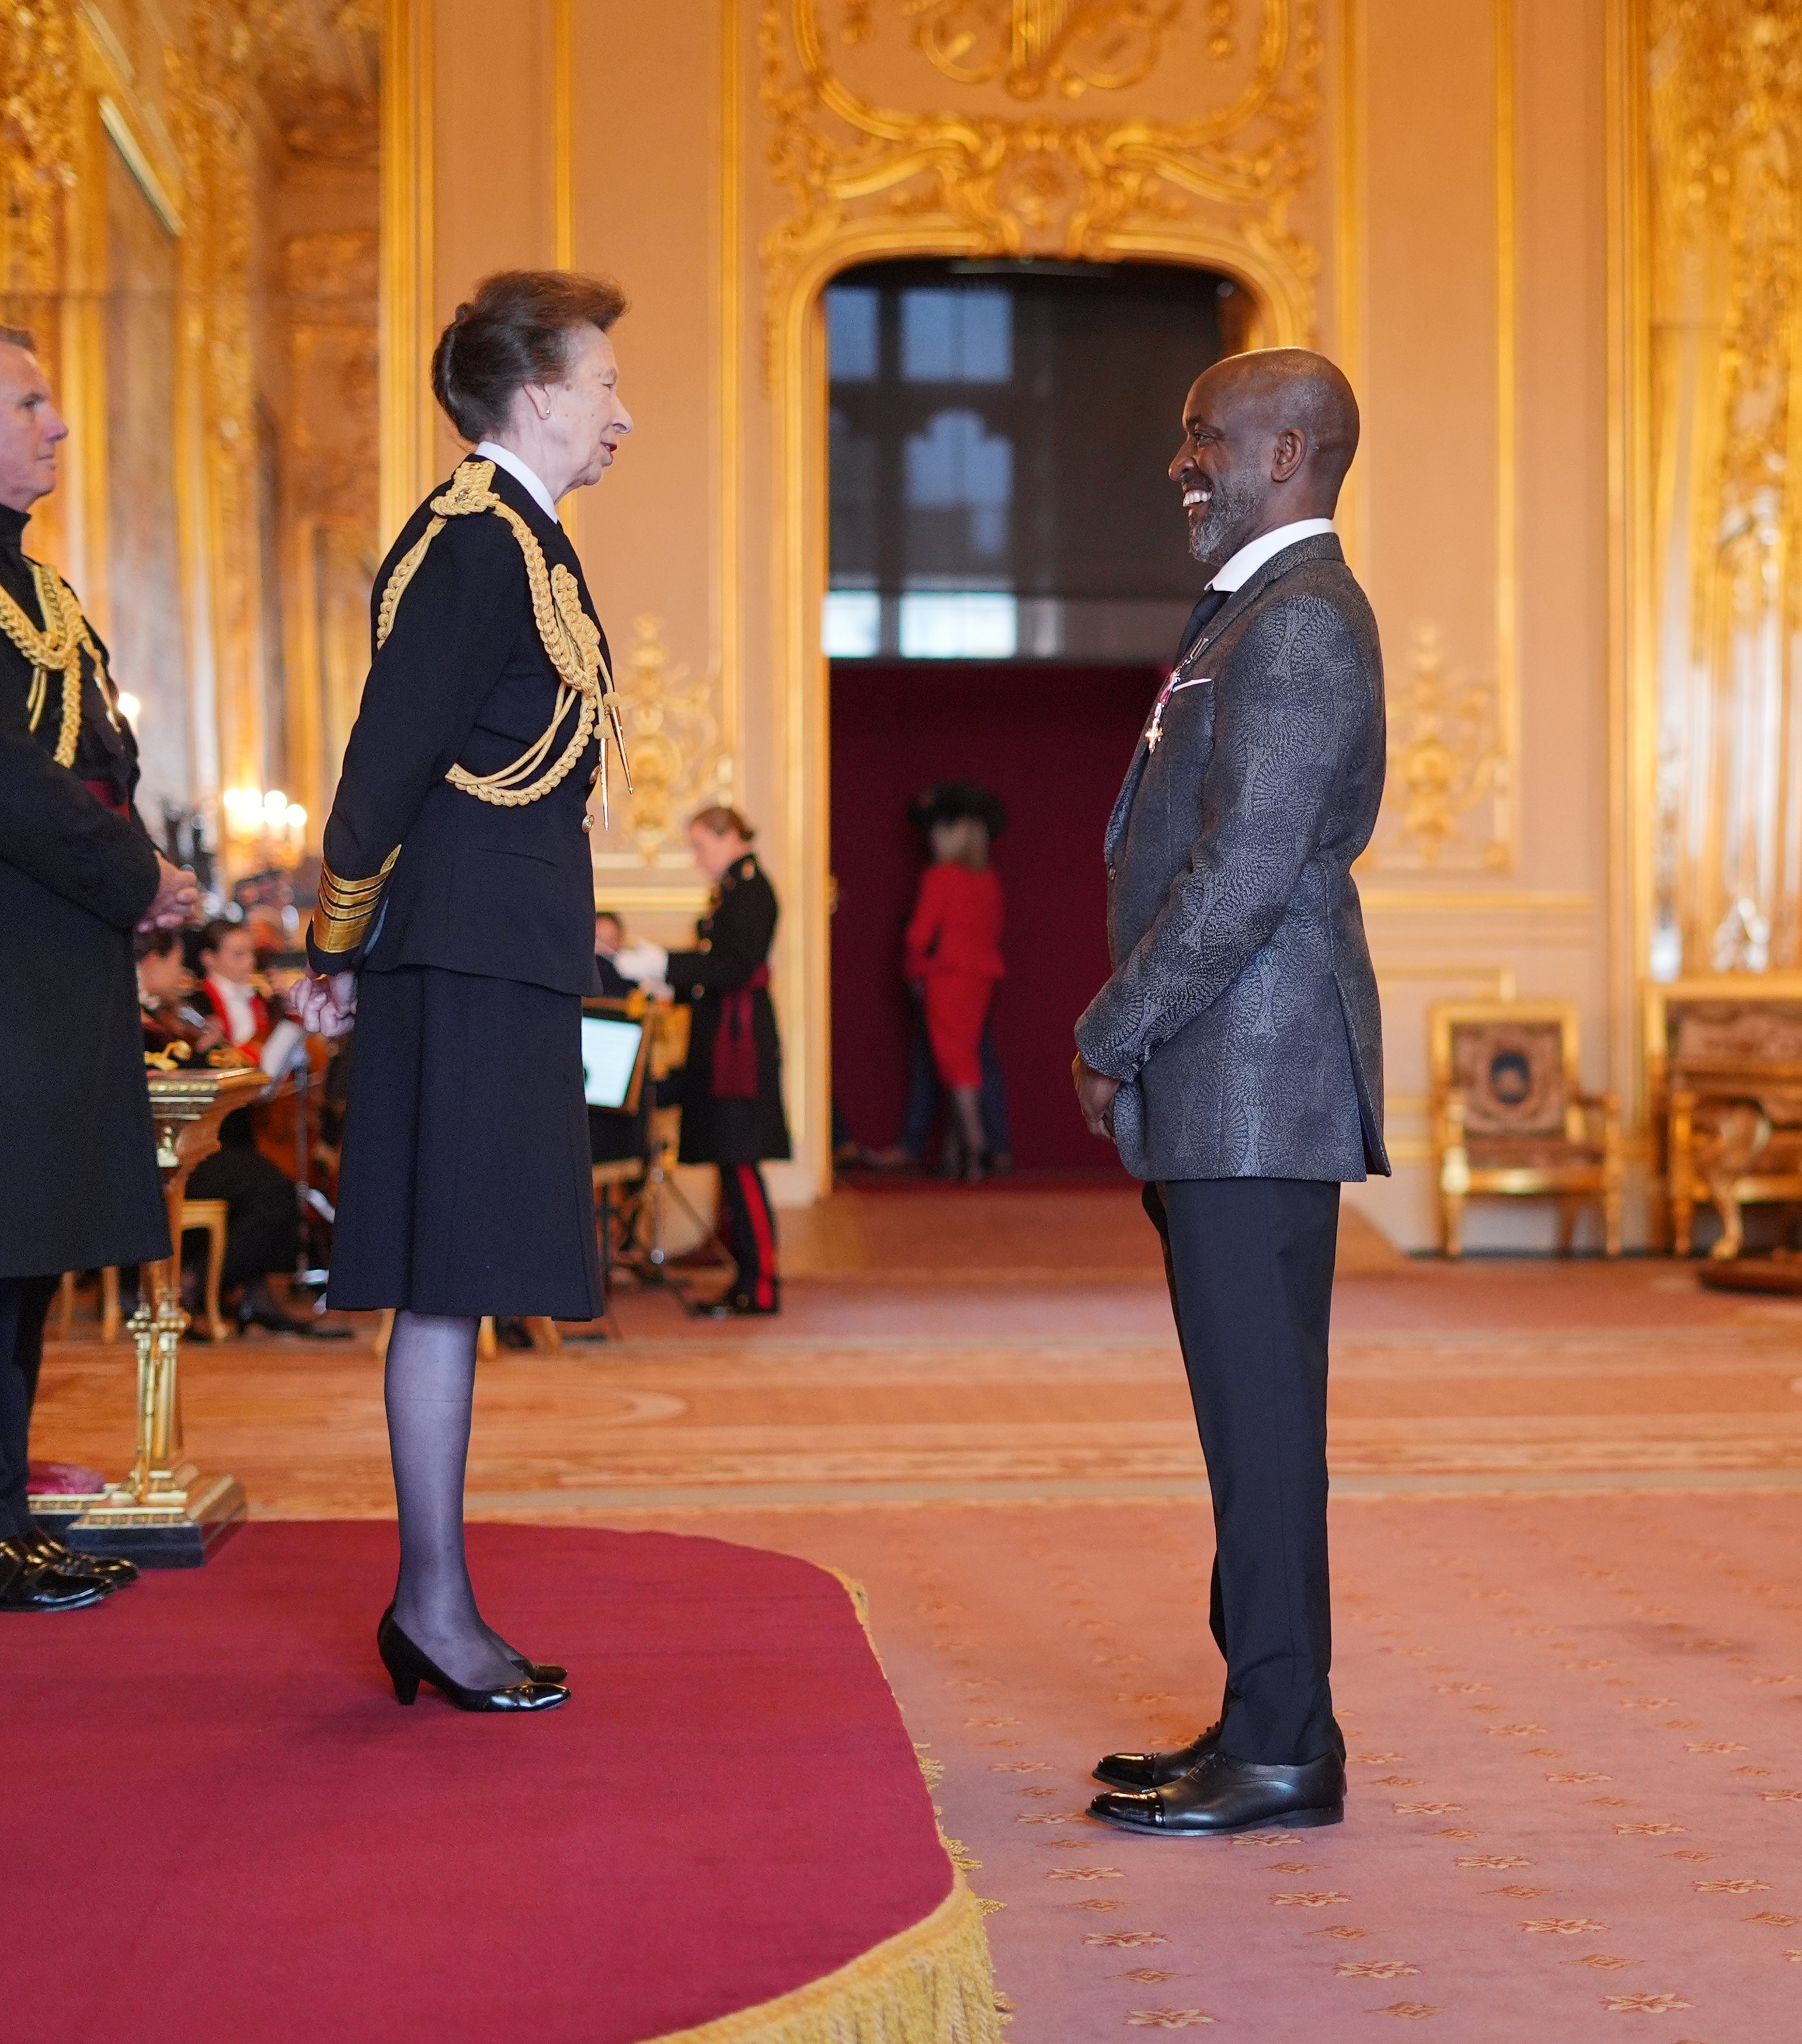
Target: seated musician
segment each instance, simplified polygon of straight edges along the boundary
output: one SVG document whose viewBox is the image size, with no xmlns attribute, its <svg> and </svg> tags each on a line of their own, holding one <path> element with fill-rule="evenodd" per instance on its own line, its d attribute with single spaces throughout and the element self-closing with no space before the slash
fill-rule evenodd
<svg viewBox="0 0 1802 2044">
<path fill-rule="evenodd" d="M 259 1058 L 275 1018 L 258 982 L 258 959 L 255 936 L 248 925 L 217 920 L 208 924 L 201 936 L 198 952 L 202 978 L 194 1002 L 202 1013 L 216 1016 L 223 1028 L 225 1040 L 254 1058 Z"/>
<path fill-rule="evenodd" d="M 194 1003 L 194 978 L 184 966 L 179 936 L 176 930 L 156 930 L 140 935 L 136 940 L 136 977 L 145 1051 L 160 1053 L 176 1041 L 186 1043 L 191 1053 L 201 1055 L 224 1040 L 224 1029 L 215 1016 L 202 1013 Z"/>
<path fill-rule="evenodd" d="M 615 955 L 626 947 L 627 939 L 623 920 L 615 911 L 597 910 L 595 914 L 594 943 L 597 980 L 601 997 L 609 999 L 625 999 L 634 989 L 634 984 L 619 971 L 614 962 Z"/>
</svg>

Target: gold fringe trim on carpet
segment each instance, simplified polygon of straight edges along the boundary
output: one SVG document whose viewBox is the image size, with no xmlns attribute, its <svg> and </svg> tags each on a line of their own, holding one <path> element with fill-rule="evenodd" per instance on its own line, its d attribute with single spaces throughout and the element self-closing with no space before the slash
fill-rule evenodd
<svg viewBox="0 0 1802 2044">
<path fill-rule="evenodd" d="M 959 1877 L 947 1900 L 922 1922 L 879 1944 L 837 1971 L 789 1994 L 696 2027 L 648 2041 L 648 2044 L 998 2044 L 1001 2035 L 991 1964 L 982 1907 Z"/>
</svg>

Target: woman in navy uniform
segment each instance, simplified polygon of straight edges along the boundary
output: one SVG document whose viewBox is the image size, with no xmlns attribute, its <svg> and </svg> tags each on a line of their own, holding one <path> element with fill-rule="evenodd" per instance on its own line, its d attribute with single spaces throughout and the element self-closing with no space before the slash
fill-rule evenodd
<svg viewBox="0 0 1802 2044">
<path fill-rule="evenodd" d="M 716 884 L 713 905 L 699 923 L 694 948 L 670 954 L 645 943 L 617 952 L 614 966 L 628 978 L 666 981 L 677 1001 L 693 1004 L 690 1051 L 680 1085 L 682 1116 L 679 1161 L 717 1166 L 720 1186 L 719 1235 L 738 1266 L 733 1285 L 705 1310 L 710 1316 L 775 1313 L 780 1306 L 774 1217 L 759 1164 L 791 1155 L 782 1093 L 780 1045 L 769 986 L 768 959 L 778 920 L 777 898 L 751 848 L 755 830 L 735 809 L 715 805 L 694 817 L 688 834 L 697 866 Z"/>
<path fill-rule="evenodd" d="M 528 1661 L 481 1620 L 464 1559 L 462 1512 L 478 1327 L 483 1315 L 590 1319 L 601 1310 L 580 1050 L 581 999 L 594 989 L 589 803 L 605 801 L 608 731 L 618 743 L 605 643 L 555 503 L 567 491 L 597 482 L 632 422 L 620 399 L 610 330 L 624 302 L 612 283 L 559 272 L 510 271 L 486 279 L 440 338 L 432 365 L 435 395 L 474 452 L 410 518 L 382 565 L 373 595 L 374 659 L 329 821 L 301 1014 L 309 1027 L 357 1033 L 345 1122 L 329 1300 L 336 1308 L 394 1308 L 385 1386 L 400 1520 L 401 1572 L 378 1642 L 402 1704 L 428 1681 L 463 1709 L 531 1711 L 567 1701 L 563 1670 Z"/>
</svg>

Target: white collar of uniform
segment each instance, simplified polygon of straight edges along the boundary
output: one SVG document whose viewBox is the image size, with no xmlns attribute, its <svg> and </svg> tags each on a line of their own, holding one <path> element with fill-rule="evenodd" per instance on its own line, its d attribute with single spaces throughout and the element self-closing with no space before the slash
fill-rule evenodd
<svg viewBox="0 0 1802 2044">
<path fill-rule="evenodd" d="M 1233 555 L 1213 577 L 1208 587 L 1227 593 L 1237 591 L 1274 555 L 1304 539 L 1331 533 L 1335 528 L 1330 518 L 1317 517 L 1294 521 L 1258 536 Z"/>
<path fill-rule="evenodd" d="M 544 483 L 531 467 L 513 452 L 497 443 L 485 440 L 475 448 L 475 456 L 491 461 L 505 470 L 525 489 L 549 520 L 559 523 L 555 505 Z"/>
</svg>

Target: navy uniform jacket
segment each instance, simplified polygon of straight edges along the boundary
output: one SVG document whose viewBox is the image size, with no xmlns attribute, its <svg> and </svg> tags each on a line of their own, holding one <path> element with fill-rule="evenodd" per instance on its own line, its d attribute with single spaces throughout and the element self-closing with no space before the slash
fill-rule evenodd
<svg viewBox="0 0 1802 2044">
<path fill-rule="evenodd" d="M 1335 536 L 1302 539 L 1271 557 L 1214 615 L 1178 667 L 1155 744 L 1142 735 L 1106 833 L 1111 977 L 1076 1024 L 1077 1047 L 1092 1068 L 1122 1081 L 1112 1122 L 1123 1164 L 1151 1181 L 1251 1176 L 1343 1181 L 1389 1170 L 1383 1143 L 1381 1009 L 1351 866 L 1372 835 L 1386 765 L 1382 669 L 1375 621 Z"/>
<path fill-rule="evenodd" d="M 453 763 L 485 775 L 512 765 L 547 729 L 560 686 L 535 621 L 524 555 L 509 524 L 492 511 L 448 517 L 400 599 L 390 636 L 373 659 L 324 836 L 323 904 L 332 885 L 373 881 L 391 857 L 394 865 L 359 925 L 316 913 L 307 948 L 314 970 L 326 972 L 426 966 L 586 995 L 597 991 L 593 955 L 594 878 L 585 811 L 599 755 L 599 731 L 563 782 L 539 799 L 519 806 L 494 806 L 446 782 Z M 549 567 L 562 563 L 577 579 L 585 612 L 595 617 L 578 559 L 566 535 L 511 474 L 496 467 L 490 487 L 528 521 Z M 413 513 L 382 567 L 372 600 L 372 624 L 390 577 L 432 517 L 429 498 Z M 551 750 L 554 759 L 573 727 L 573 710 Z"/>
<path fill-rule="evenodd" d="M 29 728 L 29 665 L 10 639 L 0 635 L 0 1278 L 34 1276 L 153 1259 L 169 1253 L 169 1240 L 146 1091 L 132 933 L 156 893 L 159 866 L 148 833 L 129 805 L 138 778 L 135 742 L 113 702 L 103 670 L 84 659 L 80 728 L 74 763 L 63 767 L 52 757 L 60 726 L 60 676 L 51 674 L 37 732 Z M 0 581 L 36 628 L 43 622 L 21 546 L 26 515 L 0 506 Z M 98 801 L 83 780 L 104 783 L 123 813 Z"/>
<path fill-rule="evenodd" d="M 683 1111 L 679 1160 L 685 1162 L 744 1163 L 789 1158 L 791 1151 L 782 1094 L 781 1051 L 774 1008 L 766 985 L 752 985 L 767 962 L 778 919 L 776 894 L 753 855 L 747 855 L 722 875 L 712 909 L 697 924 L 695 948 L 670 955 L 666 976 L 677 1001 L 693 1004 L 690 1046 L 680 1089 Z M 743 1019 L 747 1009 L 755 1058 L 757 1091 L 755 1098 L 717 1098 L 713 1092 L 715 1053 L 721 1028 Z"/>
</svg>

